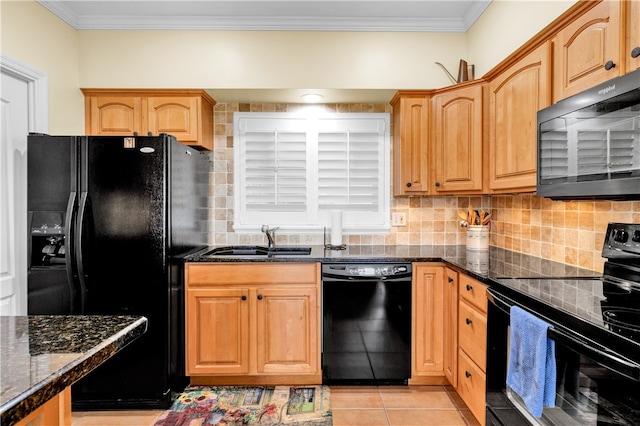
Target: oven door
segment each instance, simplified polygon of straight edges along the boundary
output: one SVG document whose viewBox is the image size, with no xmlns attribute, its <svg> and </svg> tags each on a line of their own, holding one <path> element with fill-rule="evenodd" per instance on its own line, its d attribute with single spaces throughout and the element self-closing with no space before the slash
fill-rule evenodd
<svg viewBox="0 0 640 426">
<path fill-rule="evenodd" d="M 506 386 L 506 379 L 509 351 L 509 317 L 510 307 L 517 303 L 490 287 L 489 292 L 487 374 L 487 424 L 508 426 L 517 425 L 560 425 L 564 426 L 617 425 L 640 425 L 640 366 L 611 352 L 578 334 L 562 329 L 556 325 L 549 329 L 548 336 L 555 341 L 557 373 L 555 407 L 545 407 L 541 419 L 530 414 L 519 397 Z"/>
</svg>

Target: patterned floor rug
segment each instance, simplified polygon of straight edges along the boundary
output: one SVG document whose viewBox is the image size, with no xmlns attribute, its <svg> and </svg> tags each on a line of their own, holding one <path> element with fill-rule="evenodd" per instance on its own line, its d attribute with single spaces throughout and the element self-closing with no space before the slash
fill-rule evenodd
<svg viewBox="0 0 640 426">
<path fill-rule="evenodd" d="M 273 426 L 277 425 L 296 426 L 332 426 L 330 389 L 326 386 L 285 386 L 263 387 L 209 386 L 192 386 L 187 388 L 177 398 L 170 409 L 155 422 L 153 426 L 233 426 L 250 425 Z"/>
</svg>

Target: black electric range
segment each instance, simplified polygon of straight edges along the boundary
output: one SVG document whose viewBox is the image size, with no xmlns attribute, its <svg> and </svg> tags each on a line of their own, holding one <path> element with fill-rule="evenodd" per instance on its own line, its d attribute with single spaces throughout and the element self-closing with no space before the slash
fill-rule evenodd
<svg viewBox="0 0 640 426">
<path fill-rule="evenodd" d="M 598 277 L 546 277 L 492 278 L 494 284 L 488 290 L 489 299 L 487 375 L 487 425 L 523 424 L 544 425 L 640 425 L 640 224 L 609 223 L 601 256 L 607 259 L 603 274 Z M 509 350 L 508 330 L 510 308 L 517 306 L 551 324 L 547 337 L 555 342 L 558 367 L 557 393 L 555 406 L 544 410 L 541 418 L 532 417 L 511 395 L 504 382 Z"/>
</svg>

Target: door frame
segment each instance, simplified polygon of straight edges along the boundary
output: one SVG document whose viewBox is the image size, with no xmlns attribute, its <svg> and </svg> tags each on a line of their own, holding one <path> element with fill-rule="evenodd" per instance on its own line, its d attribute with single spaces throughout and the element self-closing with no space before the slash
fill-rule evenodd
<svg viewBox="0 0 640 426">
<path fill-rule="evenodd" d="M 27 83 L 28 97 L 28 126 L 29 132 L 48 133 L 49 126 L 48 107 L 48 93 L 49 89 L 48 80 L 48 75 L 37 69 L 5 54 L 0 52 L 0 72 L 11 76 Z"/>
<path fill-rule="evenodd" d="M 26 315 L 28 310 L 27 291 L 27 278 L 26 259 L 28 255 L 26 238 L 27 234 L 26 219 L 27 215 L 26 206 L 22 207 L 20 200 L 26 201 L 26 182 L 15 182 L 6 184 L 13 185 L 13 190 L 9 190 L 9 197 L 7 201 L 11 204 L 6 208 L 11 212 L 7 218 L 9 226 L 18 226 L 25 229 L 14 229 L 14 234 L 8 243 L 10 250 L 14 250 L 14 255 L 8 259 L 10 263 L 9 268 L 13 270 L 13 276 L 12 293 L 3 295 L 3 297 L 12 297 L 13 301 L 8 308 L 1 313 L 11 315 Z M 25 118 L 28 132 L 47 133 L 49 128 L 48 109 L 48 76 L 44 72 L 0 52 L 0 74 L 21 84 L 26 83 L 26 98 L 22 102 L 26 101 L 27 109 Z M 24 145 L 19 148 L 25 151 L 24 163 L 19 166 L 26 167 L 26 136 L 25 134 Z M 0 143 L 8 143 L 13 147 L 13 142 L 4 141 Z M 5 161 L 11 161 L 8 157 Z M 13 220 L 8 218 L 13 216 Z"/>
</svg>

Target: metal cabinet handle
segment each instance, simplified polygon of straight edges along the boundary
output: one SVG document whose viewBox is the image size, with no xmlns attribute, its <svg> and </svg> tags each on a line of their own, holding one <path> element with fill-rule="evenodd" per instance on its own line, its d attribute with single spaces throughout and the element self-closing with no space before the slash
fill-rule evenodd
<svg viewBox="0 0 640 426">
<path fill-rule="evenodd" d="M 465 375 L 468 379 L 469 378 L 473 375 L 468 371 L 465 371 Z"/>
<path fill-rule="evenodd" d="M 472 324 L 472 320 L 468 318 L 467 317 L 465 321 L 467 325 L 468 325 Z"/>
<path fill-rule="evenodd" d="M 247 296 L 246 295 L 242 295 L 241 298 L 241 300 L 245 301 L 246 299 L 247 301 Z"/>
<path fill-rule="evenodd" d="M 412 186 L 412 184 L 413 183 L 409 182 L 406 184 L 406 188 L 407 186 L 408 188 Z"/>
<path fill-rule="evenodd" d="M 441 183 L 436 181 L 435 184 L 436 187 L 440 187 L 441 185 Z"/>
<path fill-rule="evenodd" d="M 612 61 L 610 60 L 605 63 L 604 68 L 607 70 L 609 70 L 615 67 L 617 65 Z"/>
<path fill-rule="evenodd" d="M 455 280 L 454 279 L 450 277 L 448 277 L 448 282 L 451 283 Z"/>
<path fill-rule="evenodd" d="M 470 285 L 468 283 L 466 286 L 466 290 L 469 291 L 470 291 L 474 288 Z"/>
<path fill-rule="evenodd" d="M 262 300 L 263 299 L 263 295 L 262 294 L 258 294 L 257 297 L 258 300 Z"/>
<path fill-rule="evenodd" d="M 640 47 L 635 47 L 631 52 L 631 56 L 632 58 L 636 58 L 640 56 Z"/>
</svg>

